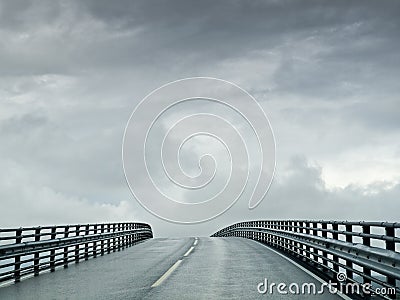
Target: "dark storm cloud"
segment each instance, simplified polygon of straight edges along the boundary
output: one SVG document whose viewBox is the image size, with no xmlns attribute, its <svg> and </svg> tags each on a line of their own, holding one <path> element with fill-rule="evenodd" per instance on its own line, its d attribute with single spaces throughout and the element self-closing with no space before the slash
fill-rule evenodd
<svg viewBox="0 0 400 300">
<path fill-rule="evenodd" d="M 217 2 L 207 1 L 80 1 L 67 3 L 52 1 L 48 2 L 19 2 L 2 5 L 4 28 L 11 30 L 14 34 L 21 33 L 33 34 L 40 43 L 35 43 L 35 37 L 29 38 L 24 45 L 28 48 L 30 53 L 21 53 L 21 60 L 31 64 L 33 68 L 42 66 L 42 72 L 62 72 L 63 68 L 75 71 L 96 68 L 121 68 L 153 63 L 171 67 L 175 65 L 212 63 L 231 57 L 243 57 L 258 49 L 273 49 L 282 45 L 294 43 L 293 48 L 282 57 L 281 68 L 276 79 L 281 89 L 298 91 L 303 89 L 312 90 L 316 85 L 312 83 L 317 81 L 317 86 L 328 86 L 332 79 L 347 80 L 354 72 L 359 73 L 359 64 L 369 63 L 370 52 L 385 65 L 390 65 L 391 60 L 385 53 L 390 52 L 389 57 L 396 58 L 398 24 L 397 19 L 400 5 L 395 1 L 381 3 L 375 2 L 355 2 L 339 1 L 331 2 L 309 1 L 221 1 Z M 331 48 L 314 56 L 322 63 L 310 69 L 292 59 L 296 52 L 295 42 L 312 36 L 323 39 L 321 43 Z M 45 25 L 55 31 L 42 33 L 39 29 Z M 18 68 L 18 61 L 11 60 L 10 69 Z M 355 24 L 362 24 L 357 28 L 350 29 Z M 345 66 L 351 61 L 352 67 Z M 13 55 L 8 53 L 8 59 Z"/>
<path fill-rule="evenodd" d="M 275 90 L 286 93 L 301 94 L 316 97 L 339 99 L 346 96 L 353 95 L 355 91 L 376 89 L 380 90 L 397 88 L 395 79 L 397 74 L 400 55 L 397 50 L 400 45 L 397 35 L 400 30 L 400 23 L 397 19 L 400 12 L 400 4 L 395 1 L 382 2 L 314 1 L 253 1 L 249 3 L 241 1 L 200 2 L 176 1 L 173 6 L 170 1 L 138 2 L 125 1 L 114 3 L 103 1 L 84 2 L 88 11 L 93 17 L 113 26 L 141 29 L 138 39 L 142 42 L 136 50 L 128 53 L 121 53 L 119 57 L 135 63 L 135 55 L 147 62 L 154 61 L 163 65 L 175 64 L 179 65 L 190 64 L 195 66 L 204 62 L 211 64 L 231 58 L 250 57 L 255 50 L 268 50 L 275 51 L 280 48 L 280 65 L 274 76 Z"/>
<path fill-rule="evenodd" d="M 53 24 L 59 17 L 62 6 L 60 2 L 54 1 L 41 1 L 19 0 L 13 1 L 2 1 L 0 4 L 0 22 L 1 28 L 16 32 L 16 31 L 33 30 L 38 26 L 45 24 Z"/>
</svg>

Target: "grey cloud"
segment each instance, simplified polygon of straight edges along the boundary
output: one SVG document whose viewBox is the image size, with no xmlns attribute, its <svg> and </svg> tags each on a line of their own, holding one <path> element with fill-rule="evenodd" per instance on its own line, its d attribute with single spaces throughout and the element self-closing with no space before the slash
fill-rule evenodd
<svg viewBox="0 0 400 300">
<path fill-rule="evenodd" d="M 321 168 L 310 165 L 305 159 L 296 158 L 291 167 L 291 175 L 283 181 L 276 183 L 276 186 L 272 188 L 269 197 L 269 205 L 267 200 L 265 206 L 269 206 L 269 215 L 275 215 L 281 218 L 290 218 L 337 219 L 360 220 L 364 219 L 375 220 L 381 219 L 395 221 L 398 219 L 399 215 L 395 208 L 397 205 L 397 199 L 400 189 L 399 183 L 389 188 L 385 182 L 377 182 L 363 187 L 355 185 L 351 185 L 344 188 L 327 189 L 321 176 Z"/>
<path fill-rule="evenodd" d="M 369 100 L 349 105 L 343 112 L 343 119 L 349 119 L 360 123 L 369 128 L 378 132 L 383 135 L 388 131 L 395 132 L 400 128 L 400 100 L 395 95 L 391 96 L 382 95 L 381 97 L 377 96 Z"/>
<path fill-rule="evenodd" d="M 48 120 L 43 116 L 38 114 L 34 114 L 26 114 L 19 117 L 12 117 L 2 122 L 0 129 L 1 134 L 9 135 L 17 135 L 26 132 L 26 130 L 34 130 L 39 128 L 46 124 Z"/>
<path fill-rule="evenodd" d="M 256 49 L 270 49 L 316 35 L 332 37 L 327 43 L 335 42 L 337 48 L 343 47 L 354 58 L 354 48 L 346 46 L 352 41 L 377 33 L 388 41 L 396 34 L 395 28 L 399 25 L 394 20 L 399 7 L 395 2 L 386 2 L 384 6 L 371 2 L 367 6 L 343 1 L 330 3 L 291 1 L 285 2 L 267 1 L 258 1 L 247 3 L 241 1 L 211 2 L 174 1 L 173 5 L 167 1 L 143 2 L 121 1 L 114 2 L 102 1 L 78 1 L 67 5 L 60 2 L 53 3 L 48 10 L 36 8 L 46 5 L 33 4 L 24 10 L 18 11 L 4 7 L 4 15 L 16 15 L 35 27 L 20 29 L 15 33 L 27 33 L 35 36 L 24 43 L 31 53 L 21 52 L 21 58 L 33 68 L 41 68 L 41 72 L 72 72 L 102 68 L 112 69 L 148 64 L 171 67 L 188 63 L 197 64 L 204 60 L 219 61 L 231 57 L 241 57 Z M 369 25 L 370 33 L 357 38 L 357 32 L 352 36 L 340 40 L 342 28 L 361 21 Z M 41 32 L 38 28 L 52 26 L 53 31 Z M 51 6 L 58 6 L 59 13 L 52 13 Z M 14 69 L 19 65 L 17 60 L 10 65 Z M 391 23 L 382 17 L 392 16 Z M 376 50 L 382 50 L 377 42 Z M 48 15 L 53 16 L 54 20 L 49 20 Z M 335 33 L 329 34 L 331 29 L 335 29 Z M 8 59 L 12 58 L 12 53 L 8 53 Z M 25 18 L 26 14 L 35 18 Z M 37 66 L 32 61 L 38 61 Z"/>
<path fill-rule="evenodd" d="M 57 213 L 57 205 L 50 198 L 73 203 L 72 207 L 82 207 L 81 221 L 95 220 L 94 213 L 112 219 L 135 217 L 154 224 L 157 234 L 208 234 L 222 226 L 246 218 L 300 218 L 397 219 L 399 187 L 394 178 L 390 188 L 382 182 L 373 186 L 351 185 L 346 188 L 328 189 L 322 175 L 328 165 L 338 157 L 349 164 L 361 156 L 395 168 L 399 158 L 399 53 L 400 2 L 396 1 L 250 1 L 0 1 L 0 150 L 4 181 L 0 188 L 2 218 L 14 214 L 17 206 L 30 209 L 30 197 L 42 196 L 52 203 L 23 217 L 32 222 L 70 222 L 72 218 Z M 144 210 L 131 196 L 125 183 L 121 165 L 121 144 L 124 127 L 133 108 L 149 92 L 167 82 L 184 77 L 199 75 L 214 76 L 233 81 L 251 92 L 261 102 L 271 120 L 277 139 L 278 168 L 276 178 L 266 199 L 255 211 L 247 211 L 247 201 L 240 201 L 221 217 L 205 224 L 183 227 L 161 221 Z M 362 147 L 382 147 L 380 157 L 369 156 Z M 4 186 L 9 173 L 15 177 L 10 185 Z M 321 168 L 310 166 L 307 160 L 320 162 Z M 307 159 L 290 160 L 296 154 L 304 155 Z M 375 175 L 378 181 L 387 179 L 384 173 Z M 21 194 L 12 192 L 21 190 L 20 185 L 30 187 Z"/>
<path fill-rule="evenodd" d="M 61 7 L 54 1 L 47 1 L 45 5 L 43 1 L 15 0 L 17 1 L 2 1 L 0 4 L 0 24 L 2 29 L 6 29 L 14 31 L 26 29 L 34 25 L 42 24 L 44 22 L 49 22 L 53 21 L 57 18 L 59 14 L 55 12 Z"/>
</svg>

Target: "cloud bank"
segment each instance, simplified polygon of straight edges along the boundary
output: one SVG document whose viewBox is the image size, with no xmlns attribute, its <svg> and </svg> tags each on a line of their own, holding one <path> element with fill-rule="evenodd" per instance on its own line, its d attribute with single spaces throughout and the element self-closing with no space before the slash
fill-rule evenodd
<svg viewBox="0 0 400 300">
<path fill-rule="evenodd" d="M 400 188 L 400 88 L 398 81 L 400 74 L 399 2 L 345 1 L 326 2 L 312 1 L 176 1 L 139 2 L 133 1 L 0 1 L 0 226 L 102 221 L 139 220 L 151 223 L 158 235 L 175 235 L 208 234 L 223 226 L 243 219 L 266 218 L 305 218 L 398 220 Z M 121 145 L 124 128 L 135 105 L 152 90 L 170 81 L 191 76 L 209 76 L 229 80 L 248 90 L 260 102 L 270 119 L 277 141 L 277 165 L 276 178 L 266 199 L 256 210 L 247 211 L 247 199 L 242 199 L 224 215 L 210 222 L 194 226 L 180 226 L 162 221 L 152 216 L 133 199 L 126 185 L 121 162 Z"/>
</svg>

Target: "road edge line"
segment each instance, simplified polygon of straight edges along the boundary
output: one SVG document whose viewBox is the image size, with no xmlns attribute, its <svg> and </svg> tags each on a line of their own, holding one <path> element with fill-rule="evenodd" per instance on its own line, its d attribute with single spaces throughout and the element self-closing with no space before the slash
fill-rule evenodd
<svg viewBox="0 0 400 300">
<path fill-rule="evenodd" d="M 326 281 L 321 278 L 307 269 L 289 258 L 268 246 L 258 242 L 256 243 L 259 244 L 264 247 L 272 251 L 280 256 L 290 262 L 294 265 L 299 268 L 303 271 L 317 280 L 321 283 L 326 283 Z M 351 298 L 344 294 L 340 293 L 336 293 L 338 296 L 346 300 L 352 300 Z"/>
</svg>

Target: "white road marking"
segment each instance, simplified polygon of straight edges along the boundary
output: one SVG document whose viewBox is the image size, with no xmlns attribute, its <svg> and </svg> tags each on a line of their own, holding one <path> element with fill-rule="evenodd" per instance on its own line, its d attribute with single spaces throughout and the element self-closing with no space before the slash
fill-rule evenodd
<svg viewBox="0 0 400 300">
<path fill-rule="evenodd" d="M 267 248 L 275 253 L 279 255 L 285 259 L 290 262 L 294 265 L 302 270 L 306 273 L 311 276 L 315 279 L 321 283 L 325 283 L 327 281 L 325 281 L 321 278 L 310 271 L 297 263 L 284 255 L 271 248 L 266 245 L 259 243 L 261 245 Z M 339 293 L 335 294 L 347 300 L 351 300 L 351 298 L 346 295 L 341 293 Z"/>
<path fill-rule="evenodd" d="M 174 270 L 181 264 L 182 260 L 179 260 L 165 272 L 151 287 L 156 287 L 158 286 L 171 275 Z"/>
<path fill-rule="evenodd" d="M 184 255 L 184 257 L 188 256 L 194 248 L 195 247 L 191 247 Z"/>
<path fill-rule="evenodd" d="M 193 244 L 194 246 L 197 245 L 198 241 L 196 238 Z"/>
</svg>

